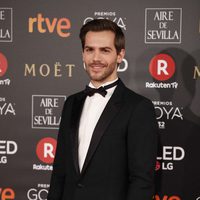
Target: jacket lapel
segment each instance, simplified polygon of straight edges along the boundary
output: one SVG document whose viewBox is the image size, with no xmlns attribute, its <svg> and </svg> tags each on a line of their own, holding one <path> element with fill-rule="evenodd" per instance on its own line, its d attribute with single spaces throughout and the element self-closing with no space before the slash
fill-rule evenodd
<svg viewBox="0 0 200 200">
<path fill-rule="evenodd" d="M 96 126 L 94 130 L 90 144 L 83 167 L 81 172 L 81 176 L 84 173 L 87 167 L 95 152 L 96 148 L 97 148 L 104 133 L 106 129 L 115 115 L 117 114 L 122 104 L 121 105 L 124 90 L 125 86 L 124 85 L 120 80 L 118 84 L 118 85 L 109 101 L 106 106 Z"/>
<path fill-rule="evenodd" d="M 85 96 L 84 92 L 80 92 L 75 98 L 73 106 L 71 122 L 71 128 L 72 132 L 71 136 L 72 142 L 72 149 L 74 165 L 77 173 L 78 174 L 80 175 L 80 172 L 78 158 L 78 135 L 79 125 L 80 117 L 82 112 L 83 106 L 86 98 L 86 94 Z"/>
</svg>

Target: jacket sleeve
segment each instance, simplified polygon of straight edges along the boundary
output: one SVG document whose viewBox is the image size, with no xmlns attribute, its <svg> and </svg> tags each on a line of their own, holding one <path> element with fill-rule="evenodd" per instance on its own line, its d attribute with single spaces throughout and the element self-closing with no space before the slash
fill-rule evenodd
<svg viewBox="0 0 200 200">
<path fill-rule="evenodd" d="M 65 120 L 66 117 L 65 117 L 67 110 L 66 105 L 68 100 L 67 99 L 63 108 L 60 125 L 57 140 L 57 145 L 55 157 L 53 167 L 53 171 L 51 175 L 50 188 L 48 194 L 47 200 L 61 200 L 62 196 L 65 178 L 65 164 L 64 141 L 64 133 L 63 129 Z"/>
<path fill-rule="evenodd" d="M 151 101 L 145 99 L 139 103 L 133 111 L 132 116 L 129 123 L 128 132 L 127 142 L 128 146 L 128 157 L 129 179 L 129 186 L 128 191 L 127 200 L 151 200 L 154 194 L 154 177 L 156 160 L 157 150 L 157 135 L 158 131 L 157 124 L 155 116 L 155 111 Z"/>
</svg>

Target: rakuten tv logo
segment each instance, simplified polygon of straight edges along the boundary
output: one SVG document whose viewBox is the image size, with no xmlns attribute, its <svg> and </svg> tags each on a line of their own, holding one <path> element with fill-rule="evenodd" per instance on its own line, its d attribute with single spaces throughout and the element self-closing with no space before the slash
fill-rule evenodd
<svg viewBox="0 0 200 200">
<path fill-rule="evenodd" d="M 0 186 L 0 199 L 3 200 L 14 200 L 15 198 L 15 193 L 13 189 L 9 188 L 1 188 Z"/>
<path fill-rule="evenodd" d="M 172 57 L 166 54 L 159 54 L 155 56 L 151 59 L 149 66 L 149 71 L 153 78 L 154 77 L 156 80 L 163 81 L 170 79 L 174 74 L 175 72 L 175 63 Z"/>
<path fill-rule="evenodd" d="M 6 57 L 4 57 L 6 56 L 1 53 L 0 54 L 0 77 L 4 76 L 5 72 L 6 73 L 8 66 L 8 62 Z"/>
<path fill-rule="evenodd" d="M 37 145 L 36 152 L 39 159 L 41 161 L 47 164 L 52 164 L 54 160 L 55 154 L 57 143 L 57 141 L 53 138 L 47 137 L 49 138 L 44 138 L 39 141 Z"/>
<path fill-rule="evenodd" d="M 69 37 L 71 33 L 69 31 L 71 27 L 71 23 L 69 19 L 67 18 L 59 18 L 61 19 L 56 18 L 50 19 L 47 17 L 43 17 L 42 13 L 38 13 L 37 16 L 38 17 L 30 17 L 28 23 L 28 32 L 31 33 L 38 31 L 40 33 L 55 33 L 59 35 L 61 37 L 65 38 Z"/>
</svg>

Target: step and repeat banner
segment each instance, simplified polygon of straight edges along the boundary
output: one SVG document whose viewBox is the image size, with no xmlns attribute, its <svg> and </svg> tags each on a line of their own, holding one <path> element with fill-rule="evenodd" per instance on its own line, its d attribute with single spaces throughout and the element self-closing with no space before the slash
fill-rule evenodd
<svg viewBox="0 0 200 200">
<path fill-rule="evenodd" d="M 81 46 L 78 35 L 81 26 L 94 18 L 107 18 L 117 23 L 125 33 L 126 39 L 126 56 L 119 68 L 119 76 L 129 88 L 151 99 L 155 107 L 159 129 L 159 145 L 156 166 L 156 189 L 155 200 L 200 200 L 200 108 L 199 104 L 200 100 L 200 0 L 194 0 L 189 1 L 183 0 L 172 1 L 148 0 L 119 1 L 113 0 L 109 1 L 103 0 L 99 1 L 53 0 L 0 0 L 0 7 L 0 200 L 45 200 L 48 192 L 56 146 L 56 142 L 61 112 L 64 102 L 68 96 L 83 89 L 89 80 L 84 70 L 81 55 Z"/>
</svg>

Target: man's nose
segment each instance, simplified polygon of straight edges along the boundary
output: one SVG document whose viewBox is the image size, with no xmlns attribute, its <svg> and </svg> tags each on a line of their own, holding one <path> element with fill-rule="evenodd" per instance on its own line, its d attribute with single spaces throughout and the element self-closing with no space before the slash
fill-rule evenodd
<svg viewBox="0 0 200 200">
<path fill-rule="evenodd" d="M 93 58 L 94 61 L 100 61 L 101 60 L 101 56 L 99 51 L 94 51 Z"/>
</svg>

